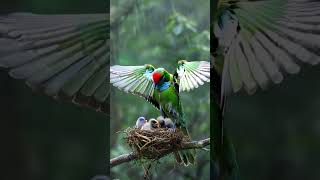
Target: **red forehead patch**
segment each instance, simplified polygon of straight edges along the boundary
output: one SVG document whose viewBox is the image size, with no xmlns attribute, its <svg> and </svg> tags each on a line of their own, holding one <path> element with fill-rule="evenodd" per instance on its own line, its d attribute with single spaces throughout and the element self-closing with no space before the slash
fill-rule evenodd
<svg viewBox="0 0 320 180">
<path fill-rule="evenodd" d="M 162 75 L 159 73 L 158 72 L 154 72 L 152 75 L 154 83 L 157 84 L 159 81 Z"/>
</svg>

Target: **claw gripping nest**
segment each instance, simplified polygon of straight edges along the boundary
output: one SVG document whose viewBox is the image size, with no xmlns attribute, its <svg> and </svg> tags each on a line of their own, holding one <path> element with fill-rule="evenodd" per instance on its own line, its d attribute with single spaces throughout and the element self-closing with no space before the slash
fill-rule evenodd
<svg viewBox="0 0 320 180">
<path fill-rule="evenodd" d="M 159 159 L 159 158 L 168 154 L 178 149 L 183 141 L 189 141 L 188 137 L 184 136 L 182 132 L 178 130 L 174 131 L 171 131 L 167 129 L 162 128 L 156 129 L 152 131 L 142 130 L 134 128 L 127 128 L 124 132 L 126 136 L 125 137 L 126 141 L 133 150 L 139 157 L 148 159 L 153 160 Z"/>
</svg>

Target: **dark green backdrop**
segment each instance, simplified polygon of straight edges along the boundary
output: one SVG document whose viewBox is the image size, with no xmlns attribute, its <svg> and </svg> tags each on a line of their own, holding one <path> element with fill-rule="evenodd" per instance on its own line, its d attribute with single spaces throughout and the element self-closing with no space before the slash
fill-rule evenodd
<svg viewBox="0 0 320 180">
<path fill-rule="evenodd" d="M 0 121 L 1 119 L 0 132 L 1 145 L 0 152 L 0 162 L 1 166 L 0 175 L 0 180 L 18 180 L 22 179 L 39 180 L 87 180 L 92 178 L 97 175 L 102 175 L 106 174 L 107 164 L 109 156 L 108 152 L 109 140 L 108 135 L 109 123 L 105 115 L 83 107 L 78 107 L 74 105 L 56 101 L 49 97 L 46 97 L 35 93 L 21 81 L 14 80 L 8 76 L 6 70 L 0 69 Z M 20 11 L 49 14 L 76 13 L 104 13 L 108 12 L 109 2 L 104 0 L 79 0 L 75 1 L 67 0 L 49 0 L 43 1 L 39 0 L 25 1 L 10 0 L 12 1 L 0 1 L 0 10 L 3 14 L 16 11 Z"/>
</svg>

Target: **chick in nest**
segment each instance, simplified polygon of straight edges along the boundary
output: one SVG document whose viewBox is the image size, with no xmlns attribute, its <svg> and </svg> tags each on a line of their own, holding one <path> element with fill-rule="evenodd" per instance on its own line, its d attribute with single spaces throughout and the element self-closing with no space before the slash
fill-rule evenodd
<svg viewBox="0 0 320 180">
<path fill-rule="evenodd" d="M 173 122 L 170 118 L 163 118 L 163 116 L 159 116 L 157 119 L 158 123 L 159 121 L 160 128 L 164 128 L 175 129 L 175 126 Z"/>
<path fill-rule="evenodd" d="M 159 122 L 155 119 L 151 118 L 153 119 L 151 119 L 147 122 L 143 124 L 143 127 L 142 125 L 141 130 L 144 130 L 151 131 L 157 128 L 160 128 L 160 126 Z"/>
<path fill-rule="evenodd" d="M 146 117 L 139 117 L 136 122 L 135 127 L 135 128 L 139 129 L 143 128 L 141 127 L 148 121 L 144 118 Z"/>
</svg>

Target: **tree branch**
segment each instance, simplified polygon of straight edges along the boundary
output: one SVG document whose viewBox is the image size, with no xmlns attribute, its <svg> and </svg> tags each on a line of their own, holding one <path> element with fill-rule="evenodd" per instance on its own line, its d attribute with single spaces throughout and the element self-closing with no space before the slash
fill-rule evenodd
<svg viewBox="0 0 320 180">
<path fill-rule="evenodd" d="M 184 142 L 180 144 L 182 145 L 176 150 L 191 149 L 199 149 L 204 148 L 209 145 L 210 145 L 210 138 L 209 138 L 197 141 Z M 132 161 L 138 159 L 138 155 L 136 153 L 132 152 L 131 152 L 127 154 L 123 154 L 117 157 L 111 159 L 110 162 L 110 168 L 112 168 L 123 163 Z"/>
</svg>

